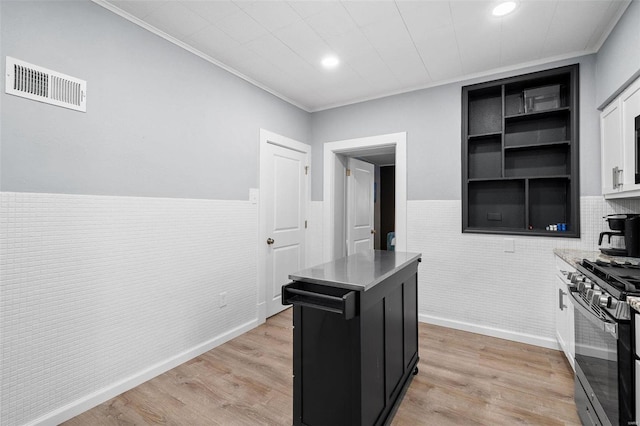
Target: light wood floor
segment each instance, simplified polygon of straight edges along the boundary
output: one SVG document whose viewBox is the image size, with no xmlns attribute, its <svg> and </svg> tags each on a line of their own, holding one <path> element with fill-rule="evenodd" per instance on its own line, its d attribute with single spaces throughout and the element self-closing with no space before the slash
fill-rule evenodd
<svg viewBox="0 0 640 426">
<path fill-rule="evenodd" d="M 545 425 L 580 425 L 573 400 L 573 377 L 572 370 L 561 352 L 460 331 L 419 323 L 419 374 L 415 376 L 393 420 L 393 425 L 509 425 L 520 424 Z M 292 425 L 292 310 L 288 309 L 255 329 L 102 404 L 66 422 L 66 426 L 89 425 L 136 425 L 155 424 L 178 425 Z"/>
</svg>

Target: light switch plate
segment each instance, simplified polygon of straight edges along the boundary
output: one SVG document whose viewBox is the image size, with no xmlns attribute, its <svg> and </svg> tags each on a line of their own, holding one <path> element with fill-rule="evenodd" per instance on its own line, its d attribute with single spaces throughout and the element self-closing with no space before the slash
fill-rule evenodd
<svg viewBox="0 0 640 426">
<path fill-rule="evenodd" d="M 512 253 L 515 252 L 515 240 L 511 238 L 505 238 L 504 241 L 504 252 Z"/>
</svg>

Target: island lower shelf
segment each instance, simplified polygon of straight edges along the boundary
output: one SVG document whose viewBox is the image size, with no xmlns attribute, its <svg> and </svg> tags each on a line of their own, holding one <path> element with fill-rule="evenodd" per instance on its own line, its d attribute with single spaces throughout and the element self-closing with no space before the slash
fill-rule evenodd
<svg viewBox="0 0 640 426">
<path fill-rule="evenodd" d="M 283 304 L 292 304 L 294 329 L 293 344 L 294 397 L 293 405 L 294 425 L 383 425 L 391 419 L 413 374 L 417 374 L 418 350 L 417 305 L 417 268 L 421 258 L 417 257 L 408 263 L 386 272 L 386 276 L 365 290 L 356 290 L 333 285 L 329 282 L 319 283 L 315 277 L 306 281 L 304 276 L 297 276 L 293 282 L 283 287 L 282 296 Z M 388 260 L 386 252 L 378 252 L 378 256 Z"/>
</svg>

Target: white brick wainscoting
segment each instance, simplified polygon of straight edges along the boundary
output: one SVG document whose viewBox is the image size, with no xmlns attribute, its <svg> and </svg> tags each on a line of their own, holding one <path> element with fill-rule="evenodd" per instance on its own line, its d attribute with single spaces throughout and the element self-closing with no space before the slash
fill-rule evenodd
<svg viewBox="0 0 640 426">
<path fill-rule="evenodd" d="M 640 200 L 605 201 L 601 196 L 581 197 L 581 238 L 535 237 L 461 233 L 461 200 L 431 201 L 408 201 L 408 251 L 423 253 L 423 261 L 419 269 L 419 317 L 421 321 L 547 347 L 558 348 L 555 338 L 554 307 L 558 300 L 554 285 L 554 248 L 571 248 L 597 251 L 598 234 L 607 228 L 603 215 L 614 213 L 640 212 Z M 505 238 L 514 239 L 515 251 L 511 253 L 504 251 Z"/>
<path fill-rule="evenodd" d="M 0 380 L 0 425 L 18 425 L 31 423 L 56 424 L 193 357 L 257 325 L 257 206 L 247 201 L 225 201 L 22 193 L 5 193 L 0 194 Z M 219 308 L 219 295 L 226 291 L 227 307 Z"/>
<path fill-rule="evenodd" d="M 0 193 L 0 425 L 56 424 L 161 373 L 257 325 L 257 239 L 258 207 L 248 201 L 230 201 L 15 193 Z M 597 250 L 597 235 L 607 227 L 601 216 L 611 213 L 640 212 L 640 201 L 605 201 L 600 197 L 581 197 L 581 239 L 461 234 L 461 201 L 408 201 L 408 250 L 424 254 L 419 271 L 419 314 L 422 321 L 543 346 L 556 348 L 553 311 L 555 301 L 553 247 Z M 307 266 L 322 263 L 322 201 L 309 202 Z M 504 253 L 504 238 L 514 239 L 516 252 Z M 227 307 L 219 308 L 219 293 L 227 292 Z"/>
</svg>

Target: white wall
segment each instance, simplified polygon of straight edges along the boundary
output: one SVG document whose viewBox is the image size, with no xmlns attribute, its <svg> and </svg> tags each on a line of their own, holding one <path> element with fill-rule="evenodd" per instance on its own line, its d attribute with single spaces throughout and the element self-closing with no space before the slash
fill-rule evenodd
<svg viewBox="0 0 640 426">
<path fill-rule="evenodd" d="M 0 57 L 11 56 L 89 81 L 86 114 L 0 93 L 0 191 L 0 417 L 0 424 L 10 426 L 38 422 L 56 424 L 222 342 L 257 324 L 257 205 L 249 204 L 249 189 L 258 187 L 259 129 L 264 128 L 304 142 L 309 141 L 309 114 L 184 50 L 89 1 L 0 1 Z M 227 292 L 228 307 L 218 308 L 219 293 Z"/>
<path fill-rule="evenodd" d="M 407 133 L 407 162 L 408 200 L 455 200 L 461 198 L 461 86 L 577 63 L 581 64 L 579 78 L 580 86 L 580 189 L 582 195 L 600 195 L 600 174 L 599 115 L 595 103 L 595 54 L 568 60 L 560 61 L 487 77 L 460 82 L 314 113 L 311 118 L 312 140 L 312 200 L 322 200 L 323 143 L 332 141 L 352 139 L 378 135 L 403 132 Z"/>
<path fill-rule="evenodd" d="M 635 78 L 640 76 L 640 0 L 633 0 L 597 54 L 597 105 L 602 108 L 607 104 L 629 84 Z"/>
<path fill-rule="evenodd" d="M 309 139 L 309 114 L 264 91 L 88 0 L 54 1 L 28 1 L 0 1 L 0 48 L 3 58 L 7 55 L 82 79 L 87 80 L 87 113 L 81 113 L 1 93 L 2 115 L 0 119 L 2 155 L 0 159 L 0 190 L 7 191 L 241 200 L 248 199 L 249 188 L 258 187 L 258 129 L 263 128 L 303 142 Z M 0 85 L 4 88 L 4 73 L 0 73 Z"/>
</svg>

